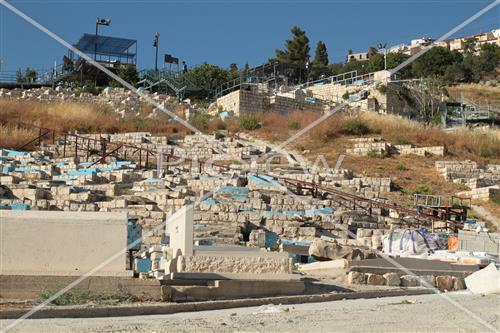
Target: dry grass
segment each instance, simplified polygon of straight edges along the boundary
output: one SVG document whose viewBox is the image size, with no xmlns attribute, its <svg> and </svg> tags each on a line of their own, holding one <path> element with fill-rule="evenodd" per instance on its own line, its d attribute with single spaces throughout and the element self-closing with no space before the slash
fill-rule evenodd
<svg viewBox="0 0 500 333">
<path fill-rule="evenodd" d="M 349 139 L 364 136 L 378 136 L 394 144 L 412 144 L 417 147 L 446 145 L 449 153 L 446 157 L 397 156 L 381 158 L 346 156 L 341 167 L 353 170 L 355 174 L 370 177 L 390 177 L 399 190 L 384 195 L 407 205 L 412 205 L 412 193 L 421 185 L 427 185 L 430 194 L 443 195 L 451 195 L 463 190 L 459 185 L 447 181 L 435 170 L 435 161 L 440 160 L 461 160 L 470 159 L 482 164 L 487 163 L 500 163 L 500 130 L 460 129 L 448 133 L 437 127 L 424 125 L 417 122 L 391 115 L 381 115 L 367 112 L 359 113 L 344 112 L 330 118 L 308 132 L 289 147 L 301 152 L 307 150 L 306 158 L 313 162 L 322 154 L 330 167 L 334 166 L 339 156 L 344 155 L 347 148 L 352 148 L 353 144 Z M 305 112 L 285 115 L 275 114 L 258 114 L 261 127 L 251 133 L 259 137 L 272 141 L 284 141 L 299 129 L 303 128 L 320 116 L 318 112 Z M 297 129 L 290 129 L 289 123 L 298 120 L 299 125 Z"/>
<path fill-rule="evenodd" d="M 38 136 L 38 131 L 31 129 L 19 129 L 12 126 L 8 126 L 0 125 L 0 147 L 20 147 L 32 140 L 34 138 Z"/>
<path fill-rule="evenodd" d="M 369 112 L 355 113 L 350 114 L 346 112 L 331 117 L 315 127 L 294 144 L 298 150 L 316 150 L 321 147 L 328 147 L 328 149 L 334 149 L 340 146 L 343 149 L 351 145 L 347 139 L 364 136 L 374 136 L 381 137 L 394 144 L 411 144 L 417 147 L 445 145 L 451 157 L 476 160 L 480 163 L 498 162 L 500 158 L 500 131 L 493 129 L 459 129 L 447 132 L 436 126 L 427 126 L 421 123 L 393 115 L 381 115 Z M 286 114 L 268 113 L 256 115 L 261 126 L 253 132 L 260 137 L 272 141 L 283 141 L 321 116 L 319 112 L 309 112 L 305 111 Z M 226 126 L 231 131 L 236 132 L 241 131 L 234 121 Z"/>
<path fill-rule="evenodd" d="M 482 84 L 461 84 L 463 85 L 451 86 L 446 88 L 450 96 L 456 99 L 461 99 L 461 93 L 463 93 L 465 98 L 474 100 L 475 101 L 488 102 L 493 104 L 500 105 L 500 87 L 487 86 Z"/>
<path fill-rule="evenodd" d="M 104 106 L 73 103 L 53 103 L 26 101 L 20 101 L 0 100 L 0 120 L 4 123 L 12 125 L 20 122 L 55 130 L 58 134 L 75 130 L 81 133 L 112 133 L 142 131 L 149 131 L 153 133 L 172 134 L 185 134 L 189 132 L 182 125 L 145 117 L 151 112 L 151 108 L 144 108 L 138 116 L 123 118 L 118 114 Z M 35 129 L 35 135 L 29 130 L 15 130 L 11 127 L 4 127 L 0 133 L 0 147 L 19 147 L 19 142 L 24 143 L 38 135 Z"/>
</svg>

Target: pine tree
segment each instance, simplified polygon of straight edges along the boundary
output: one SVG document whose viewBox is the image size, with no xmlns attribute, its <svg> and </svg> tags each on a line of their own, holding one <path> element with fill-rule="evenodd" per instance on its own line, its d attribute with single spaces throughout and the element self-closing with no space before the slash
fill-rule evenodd
<svg viewBox="0 0 500 333">
<path fill-rule="evenodd" d="M 318 41 L 315 52 L 314 63 L 315 65 L 322 66 L 328 66 L 329 62 L 328 58 L 328 54 L 326 46 L 322 41 Z"/>
<path fill-rule="evenodd" d="M 236 63 L 231 63 L 229 69 L 229 75 L 231 79 L 235 79 L 239 77 L 240 74 L 239 73 L 238 67 Z"/>
<path fill-rule="evenodd" d="M 247 77 L 249 73 L 250 68 L 248 62 L 247 62 L 241 71 L 241 77 L 243 81 L 246 81 L 247 79 Z"/>
<path fill-rule="evenodd" d="M 287 65 L 285 64 L 296 65 L 292 68 L 286 70 L 286 74 L 297 81 L 299 81 L 304 78 L 306 65 L 309 61 L 310 56 L 309 55 L 310 49 L 308 36 L 307 38 L 305 31 L 301 30 L 298 26 L 294 26 L 291 30 L 294 39 L 286 40 L 285 46 L 285 50 L 276 49 L 276 58 L 271 60 Z"/>
<path fill-rule="evenodd" d="M 25 82 L 25 76 L 23 74 L 22 70 L 19 68 L 16 72 L 16 82 L 20 83 Z"/>
<path fill-rule="evenodd" d="M 286 47 L 285 51 L 277 49 L 276 52 L 276 57 L 279 62 L 296 64 L 305 66 L 305 65 L 309 60 L 310 56 L 309 55 L 310 49 L 308 36 L 307 38 L 305 31 L 301 30 L 298 26 L 294 26 L 291 30 L 294 39 L 288 40 L 287 39 L 285 45 Z"/>
</svg>

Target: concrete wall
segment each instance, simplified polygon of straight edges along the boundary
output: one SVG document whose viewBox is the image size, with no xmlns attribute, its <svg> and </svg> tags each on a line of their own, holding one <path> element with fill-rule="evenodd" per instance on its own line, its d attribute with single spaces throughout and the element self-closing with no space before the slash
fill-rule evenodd
<svg viewBox="0 0 500 333">
<path fill-rule="evenodd" d="M 162 295 L 160 281 L 153 279 L 146 280 L 129 277 L 95 276 L 90 276 L 70 291 L 77 294 L 83 292 L 88 292 L 92 295 L 123 297 L 132 295 L 143 301 L 162 301 Z M 0 299 L 40 299 L 42 293 L 48 292 L 53 293 L 65 287 L 74 281 L 76 277 L 66 276 L 38 276 L 16 275 L 0 275 Z"/>
<path fill-rule="evenodd" d="M 93 269 L 113 256 L 113 260 L 105 263 L 100 270 L 92 275 L 101 276 L 123 276 L 132 275 L 131 271 L 126 271 L 127 219 L 126 213 L 39 211 L 11 211 L 5 210 L 0 212 L 0 275 L 81 275 Z"/>
<path fill-rule="evenodd" d="M 477 233 L 473 231 L 467 231 L 459 230 L 458 237 L 459 242 L 458 246 L 459 250 L 472 251 L 482 251 L 497 255 L 499 255 L 500 249 L 500 233 Z"/>
</svg>

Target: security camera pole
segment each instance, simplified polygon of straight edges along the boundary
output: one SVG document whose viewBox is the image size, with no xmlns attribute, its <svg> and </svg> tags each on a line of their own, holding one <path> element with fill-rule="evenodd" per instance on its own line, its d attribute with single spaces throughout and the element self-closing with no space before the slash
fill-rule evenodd
<svg viewBox="0 0 500 333">
<path fill-rule="evenodd" d="M 380 43 L 378 45 L 378 49 L 381 50 L 383 49 L 384 51 L 384 70 L 386 81 L 387 83 L 387 72 L 386 74 L 387 68 L 387 43 L 384 44 Z"/>
<path fill-rule="evenodd" d="M 97 42 L 98 30 L 99 25 L 108 26 L 111 24 L 111 19 L 101 19 L 98 17 L 97 16 L 96 23 L 96 30 L 95 34 L 96 38 L 94 54 L 94 60 L 96 61 L 97 46 Z"/>
<path fill-rule="evenodd" d="M 154 39 L 153 46 L 156 50 L 155 65 L 155 74 L 159 73 L 158 72 L 158 49 L 159 39 L 160 35 L 159 32 L 156 32 Z"/>
</svg>

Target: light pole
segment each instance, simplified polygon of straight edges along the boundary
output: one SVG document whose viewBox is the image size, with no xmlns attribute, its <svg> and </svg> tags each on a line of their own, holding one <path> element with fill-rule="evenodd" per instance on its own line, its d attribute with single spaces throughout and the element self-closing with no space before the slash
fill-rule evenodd
<svg viewBox="0 0 500 333">
<path fill-rule="evenodd" d="M 384 72 L 385 80 L 387 83 L 387 47 L 386 49 L 387 43 L 383 44 L 379 43 L 378 45 L 378 49 L 380 50 L 383 49 L 384 51 Z"/>
<path fill-rule="evenodd" d="M 154 39 L 153 46 L 156 50 L 155 63 L 155 74 L 157 74 L 158 70 L 158 49 L 159 39 L 160 35 L 159 32 L 156 32 Z"/>
<path fill-rule="evenodd" d="M 306 63 L 306 83 L 310 82 L 309 81 L 309 68 L 310 64 L 308 60 Z M 306 85 L 307 87 L 307 84 Z"/>
<path fill-rule="evenodd" d="M 279 63 L 278 62 L 274 62 L 273 65 L 273 74 L 274 78 L 275 94 L 278 90 L 277 74 L 276 69 L 277 65 L 279 65 Z"/>
<path fill-rule="evenodd" d="M 96 23 L 96 30 L 95 34 L 96 38 L 94 50 L 94 60 L 96 61 L 97 46 L 97 42 L 98 30 L 99 25 L 108 26 L 111 24 L 111 19 L 106 19 L 108 18 L 101 19 L 98 17 L 97 16 Z"/>
</svg>

